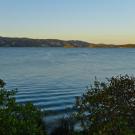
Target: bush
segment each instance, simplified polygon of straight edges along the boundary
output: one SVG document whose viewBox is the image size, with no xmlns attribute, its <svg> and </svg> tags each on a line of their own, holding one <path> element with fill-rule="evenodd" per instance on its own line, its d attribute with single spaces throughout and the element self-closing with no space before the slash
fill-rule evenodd
<svg viewBox="0 0 135 135">
<path fill-rule="evenodd" d="M 73 118 L 69 117 L 63 117 L 65 118 L 61 118 L 58 122 L 58 127 L 57 125 L 53 131 L 52 131 L 51 135 L 74 135 L 74 123 Z"/>
<path fill-rule="evenodd" d="M 131 76 L 131 78 L 127 75 L 123 76 L 119 76 L 110 78 L 112 79 L 107 79 L 107 83 L 102 83 L 96 80 L 95 79 L 94 86 L 90 86 L 87 91 L 83 96 L 79 97 L 76 99 L 75 108 L 76 109 L 75 116 L 77 120 L 81 123 L 81 127 L 83 130 L 83 134 L 86 135 L 135 135 L 135 78 Z"/>
<path fill-rule="evenodd" d="M 8 90 L 3 86 L 5 86 L 5 82 L 2 80 L 0 80 L 0 135 L 46 135 L 45 131 L 45 129 L 43 121 L 42 123 L 43 113 L 31 103 L 22 104 L 22 105 L 17 103 L 14 97 L 16 93 L 16 91 L 14 90 Z"/>
<path fill-rule="evenodd" d="M 118 76 L 107 79 L 107 82 L 103 83 L 96 80 L 94 81 L 94 85 L 89 87 L 86 93 L 81 96 L 76 98 L 75 107 L 74 105 L 75 112 L 69 117 L 61 119 L 57 127 L 52 131 L 51 135 L 135 135 L 135 78 L 131 76 L 126 75 L 124 76 Z M 46 134 L 44 130 L 44 124 L 42 123 L 43 113 L 37 108 L 30 103 L 28 103 L 21 105 L 17 103 L 14 97 L 17 91 L 12 90 L 8 91 L 5 87 L 5 83 L 0 79 L 0 135 L 44 135 Z M 82 130 L 77 132 L 74 131 L 75 123 L 80 124 Z"/>
</svg>

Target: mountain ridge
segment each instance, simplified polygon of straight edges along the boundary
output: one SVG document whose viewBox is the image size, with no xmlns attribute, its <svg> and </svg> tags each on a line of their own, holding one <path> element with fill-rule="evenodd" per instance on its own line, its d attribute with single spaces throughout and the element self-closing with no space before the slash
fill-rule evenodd
<svg viewBox="0 0 135 135">
<path fill-rule="evenodd" d="M 111 44 L 100 44 L 90 43 L 85 41 L 77 40 L 68 40 L 52 39 L 40 39 L 26 38 L 22 37 L 24 38 L 16 37 L 4 37 L 0 36 L 0 47 L 56 47 L 73 48 L 135 48 L 135 44 L 123 44 L 119 45 Z"/>
</svg>

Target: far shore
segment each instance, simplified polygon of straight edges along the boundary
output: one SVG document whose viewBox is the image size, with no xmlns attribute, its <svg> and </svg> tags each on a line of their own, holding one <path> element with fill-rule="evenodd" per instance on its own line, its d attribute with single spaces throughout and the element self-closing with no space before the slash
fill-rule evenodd
<svg viewBox="0 0 135 135">
<path fill-rule="evenodd" d="M 24 38 L 18 38 L 4 37 L 0 37 L 0 47 L 43 47 L 47 48 L 50 47 L 54 47 L 71 48 L 135 48 L 135 44 L 123 44 L 119 45 L 113 44 L 101 44 L 103 43 L 99 44 L 91 43 L 83 41 L 77 40 L 69 40 L 65 41 L 67 40 L 51 39 L 40 39 Z"/>
</svg>

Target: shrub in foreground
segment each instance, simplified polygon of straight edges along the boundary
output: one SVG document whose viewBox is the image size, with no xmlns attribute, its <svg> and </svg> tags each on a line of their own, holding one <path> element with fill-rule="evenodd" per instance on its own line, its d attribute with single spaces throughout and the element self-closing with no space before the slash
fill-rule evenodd
<svg viewBox="0 0 135 135">
<path fill-rule="evenodd" d="M 81 128 L 83 129 L 84 135 L 135 135 L 135 78 L 131 76 L 131 78 L 127 75 L 123 76 L 119 76 L 110 78 L 112 79 L 107 79 L 107 83 L 102 83 L 96 80 L 95 79 L 94 86 L 90 86 L 87 91 L 83 96 L 79 97 L 76 99 L 75 108 L 76 109 L 75 116 L 77 119 L 81 124 Z"/>
<path fill-rule="evenodd" d="M 73 128 L 74 128 L 74 124 L 72 119 L 69 118 L 71 117 L 63 117 L 65 118 L 61 118 L 58 122 L 58 126 L 56 126 L 56 128 L 52 131 L 51 135 L 74 135 Z"/>
<path fill-rule="evenodd" d="M 135 78 L 131 76 L 131 77 L 127 75 L 123 76 L 118 76 L 107 79 L 107 82 L 103 83 L 96 80 L 94 81 L 94 85 L 89 87 L 87 90 L 87 92 L 80 97 L 77 97 L 74 107 L 75 111 L 71 116 L 71 117 L 60 120 L 59 125 L 52 131 L 52 135 L 135 135 Z M 22 105 L 16 103 L 15 99 L 13 98 L 16 92 L 14 91 L 9 91 L 5 89 L 5 83 L 0 79 L 0 135 L 45 135 L 44 128 L 42 122 L 42 116 L 43 118 L 42 112 L 30 103 Z M 81 131 L 75 132 L 74 127 L 77 125 L 74 123 L 80 124 Z"/>
<path fill-rule="evenodd" d="M 14 97 L 16 93 L 16 91 L 14 90 L 8 90 L 4 87 L 5 85 L 4 81 L 2 80 L 0 80 L 0 135 L 46 135 L 45 130 L 44 124 L 42 121 L 43 113 L 31 103 L 22 104 L 18 104 L 15 99 Z"/>
</svg>

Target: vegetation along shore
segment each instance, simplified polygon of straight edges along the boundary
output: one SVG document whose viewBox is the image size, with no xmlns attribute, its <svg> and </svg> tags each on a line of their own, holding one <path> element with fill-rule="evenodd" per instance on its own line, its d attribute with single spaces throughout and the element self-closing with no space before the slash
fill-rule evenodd
<svg viewBox="0 0 135 135">
<path fill-rule="evenodd" d="M 74 108 L 74 112 L 62 119 L 60 119 L 55 129 L 52 130 L 51 135 L 135 135 L 135 94 L 135 77 L 126 75 L 122 76 L 121 75 L 114 77 L 110 78 L 105 82 L 101 82 L 96 79 L 92 85 L 86 89 L 88 90 L 81 96 L 76 98 L 76 101 L 73 107 Z M 47 135 L 46 127 L 42 117 L 46 117 L 44 112 L 43 112 L 31 103 L 27 103 L 21 104 L 17 103 L 15 98 L 16 90 L 7 90 L 5 87 L 5 82 L 2 80 L 0 80 L 0 135 Z M 76 130 L 76 126 L 79 127 L 79 130 Z"/>
</svg>

